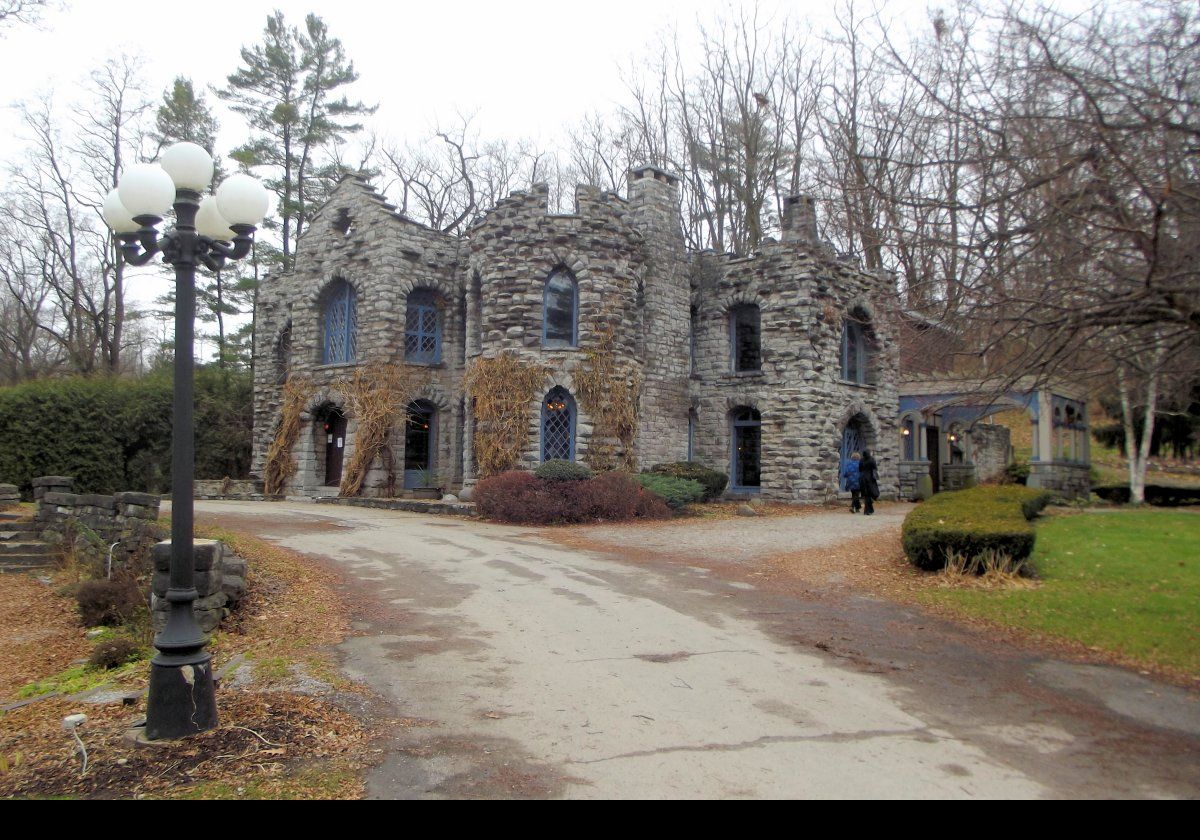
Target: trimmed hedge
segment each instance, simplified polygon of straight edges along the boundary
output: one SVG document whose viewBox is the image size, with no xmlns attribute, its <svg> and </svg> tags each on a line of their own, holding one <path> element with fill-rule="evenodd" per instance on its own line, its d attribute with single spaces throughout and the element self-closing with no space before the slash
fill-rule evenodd
<svg viewBox="0 0 1200 840">
<path fill-rule="evenodd" d="M 680 510 L 688 505 L 702 500 L 705 496 L 705 488 L 700 482 L 693 480 L 649 473 L 643 473 L 634 477 L 642 487 L 659 497 L 673 510 Z"/>
<path fill-rule="evenodd" d="M 33 477 L 61 474 L 75 478 L 74 492 L 106 494 L 123 491 L 164 492 L 170 487 L 172 384 L 170 371 L 160 371 L 139 379 L 79 377 L 37 381 L 0 389 L 0 480 L 18 485 L 28 498 Z M 252 384 L 248 373 L 201 367 L 196 370 L 195 397 L 195 434 L 196 474 L 199 479 L 246 478 L 251 464 Z"/>
<path fill-rule="evenodd" d="M 1184 487 L 1153 485 L 1149 484 L 1144 487 L 1145 502 L 1151 506 L 1170 507 L 1200 505 L 1200 487 Z M 1131 497 L 1129 485 L 1111 485 L 1092 488 L 1092 492 L 1106 501 L 1117 504 L 1129 504 Z"/>
<path fill-rule="evenodd" d="M 594 473 L 587 465 L 559 459 L 552 459 L 535 468 L 534 475 L 538 478 L 548 481 L 580 481 L 594 478 Z"/>
<path fill-rule="evenodd" d="M 710 469 L 698 463 L 692 462 L 675 462 L 656 465 L 649 470 L 651 474 L 668 476 L 676 478 L 692 480 L 700 483 L 704 489 L 703 501 L 707 502 L 719 498 L 723 493 L 728 483 L 728 476 L 724 473 Z"/>
<path fill-rule="evenodd" d="M 604 473 L 588 480 L 566 481 L 549 481 L 524 471 L 511 471 L 481 480 L 475 490 L 475 502 L 479 512 L 484 518 L 507 523 L 540 525 L 669 518 L 672 512 L 661 499 L 644 489 L 630 475 L 614 472 Z"/>
<path fill-rule="evenodd" d="M 1027 559 L 1033 551 L 1036 531 L 1030 523 L 1051 500 L 1051 493 L 1012 485 L 979 487 L 961 491 L 941 493 L 923 503 L 906 517 L 902 530 L 902 541 L 907 558 L 914 565 L 925 570 L 937 570 L 945 567 L 953 554 L 972 560 L 989 551 L 1003 554 L 1015 561 Z"/>
</svg>

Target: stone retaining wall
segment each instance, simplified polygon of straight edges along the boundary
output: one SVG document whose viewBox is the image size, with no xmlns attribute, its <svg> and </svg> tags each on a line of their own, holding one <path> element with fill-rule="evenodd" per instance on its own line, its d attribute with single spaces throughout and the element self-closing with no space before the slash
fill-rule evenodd
<svg viewBox="0 0 1200 840">
<path fill-rule="evenodd" d="M 1054 462 L 1031 462 L 1027 486 L 1051 490 L 1065 499 L 1088 498 L 1091 488 L 1090 467 L 1085 464 Z"/>
<path fill-rule="evenodd" d="M 233 554 L 222 542 L 211 540 L 194 540 L 194 565 L 195 587 L 200 596 L 194 603 L 194 614 L 204 633 L 211 633 L 219 626 L 222 620 L 244 597 L 246 591 L 247 561 Z M 163 541 L 154 546 L 152 552 L 154 568 L 151 605 L 155 630 L 160 633 L 167 621 L 170 605 L 165 599 L 169 587 L 170 577 L 171 541 Z"/>
<path fill-rule="evenodd" d="M 0 510 L 4 510 L 17 505 L 20 501 L 19 489 L 16 485 L 6 484 L 0 484 Z"/>
<path fill-rule="evenodd" d="M 53 545 L 71 537 L 89 544 L 88 532 L 94 534 L 105 547 L 113 546 L 113 562 L 122 562 L 145 551 L 162 536 L 158 522 L 160 500 L 156 495 L 130 492 L 118 493 L 112 496 L 72 493 L 73 479 L 69 477 L 50 476 L 36 478 L 32 481 L 36 506 L 34 520 L 38 524 L 40 537 Z"/>
</svg>

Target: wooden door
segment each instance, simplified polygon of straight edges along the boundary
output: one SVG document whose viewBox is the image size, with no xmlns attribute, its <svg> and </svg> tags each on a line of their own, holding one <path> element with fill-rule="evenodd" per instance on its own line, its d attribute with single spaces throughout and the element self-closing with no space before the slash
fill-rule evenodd
<svg viewBox="0 0 1200 840">
<path fill-rule="evenodd" d="M 339 410 L 331 410 L 325 422 L 326 446 L 326 471 L 325 482 L 326 486 L 339 486 L 341 482 L 344 461 L 347 423 L 344 414 Z"/>
<path fill-rule="evenodd" d="M 930 425 L 926 430 L 927 439 L 926 443 L 933 493 L 940 492 L 940 428 Z"/>
</svg>

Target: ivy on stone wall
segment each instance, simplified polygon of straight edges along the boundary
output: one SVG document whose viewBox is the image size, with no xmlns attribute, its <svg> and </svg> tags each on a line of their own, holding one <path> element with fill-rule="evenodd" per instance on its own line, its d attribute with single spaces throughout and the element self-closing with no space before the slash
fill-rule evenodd
<svg viewBox="0 0 1200 840">
<path fill-rule="evenodd" d="M 523 361 L 513 353 L 502 353 L 493 357 L 478 357 L 470 363 L 464 381 L 464 386 L 469 399 L 474 401 L 475 432 L 474 437 L 474 453 L 481 477 L 493 476 L 518 466 L 528 437 L 530 404 L 536 397 L 538 387 L 544 383 L 549 370 L 543 366 Z"/>
<path fill-rule="evenodd" d="M 644 377 L 634 365 L 618 363 L 614 349 L 615 339 L 612 325 L 596 326 L 593 332 L 594 346 L 586 352 L 583 363 L 573 376 L 580 401 L 593 420 L 593 433 L 587 449 L 586 462 L 595 471 L 602 472 L 620 468 L 629 471 L 636 470 L 635 443 L 639 426 L 638 406 Z"/>
<path fill-rule="evenodd" d="M 313 385 L 306 379 L 291 377 L 283 385 L 283 403 L 279 424 L 267 452 L 264 468 L 264 492 L 268 495 L 281 495 L 286 491 L 287 485 L 296 472 L 296 465 L 291 457 L 292 450 L 301 432 L 301 416 L 313 391 Z"/>
<path fill-rule="evenodd" d="M 343 391 L 357 424 L 354 452 L 344 470 L 339 496 L 344 497 L 358 496 L 372 464 L 380 455 L 384 455 L 384 467 L 389 471 L 388 482 L 393 496 L 395 485 L 394 459 L 388 447 L 388 441 L 394 425 L 399 423 L 402 429 L 408 418 L 408 407 L 429 378 L 426 370 L 392 363 L 372 363 L 358 368 L 349 384 Z"/>
</svg>

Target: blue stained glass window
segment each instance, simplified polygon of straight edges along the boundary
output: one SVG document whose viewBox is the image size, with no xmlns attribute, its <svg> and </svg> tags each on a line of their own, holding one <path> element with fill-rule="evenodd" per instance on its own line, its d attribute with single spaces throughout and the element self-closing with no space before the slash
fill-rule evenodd
<svg viewBox="0 0 1200 840">
<path fill-rule="evenodd" d="M 556 387 L 547 394 L 543 402 L 542 411 L 542 458 L 543 462 L 555 459 L 573 461 L 575 453 L 575 401 L 563 387 Z"/>
<path fill-rule="evenodd" d="M 406 311 L 405 356 L 406 361 L 425 363 L 436 363 L 440 361 L 441 351 L 441 319 L 434 294 L 427 290 L 416 290 L 408 296 Z"/>
<path fill-rule="evenodd" d="M 356 360 L 356 332 L 357 324 L 355 291 L 349 283 L 339 279 L 334 282 L 327 293 L 324 311 L 324 337 L 322 361 L 326 364 L 351 363 Z"/>
</svg>

